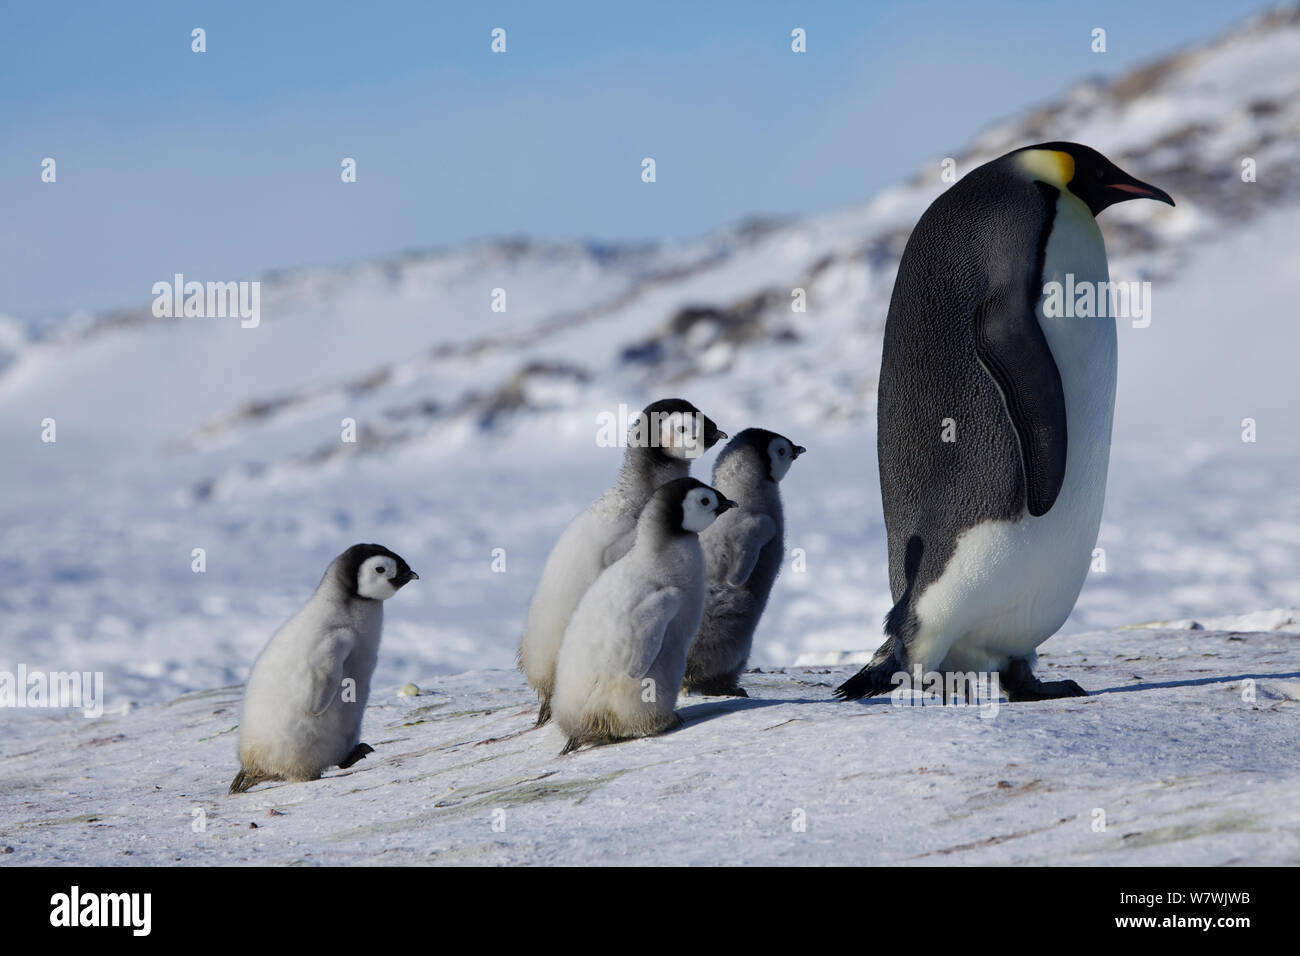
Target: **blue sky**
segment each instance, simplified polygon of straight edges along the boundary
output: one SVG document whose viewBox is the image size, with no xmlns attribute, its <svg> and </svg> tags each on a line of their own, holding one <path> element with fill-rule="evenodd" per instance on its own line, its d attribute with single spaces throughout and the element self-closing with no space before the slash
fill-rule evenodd
<svg viewBox="0 0 1300 956">
<path fill-rule="evenodd" d="M 986 123 L 1051 97 L 1085 75 L 1110 75 L 1214 33 L 1271 3 L 1169 2 L 817 3 L 349 3 L 21 3 L 4 0 L 0 19 L 0 311 L 21 318 L 149 302 L 152 283 L 180 271 L 196 279 L 246 280 L 273 268 L 342 263 L 491 236 L 617 239 L 688 237 L 755 214 L 798 215 L 856 202 L 912 171 L 918 162 L 960 146 Z M 1108 53 L 1092 54 L 1088 35 L 1096 25 L 1108 29 Z M 357 159 L 358 183 L 340 183 L 340 160 Z M 506 28 L 508 53 L 490 53 L 490 30 Z M 806 29 L 808 53 L 790 53 L 790 30 Z M 640 160 L 655 157 L 659 181 L 641 183 Z M 207 30 L 207 53 L 190 52 L 190 30 Z M 57 183 L 40 182 L 41 159 L 57 160 Z"/>
</svg>

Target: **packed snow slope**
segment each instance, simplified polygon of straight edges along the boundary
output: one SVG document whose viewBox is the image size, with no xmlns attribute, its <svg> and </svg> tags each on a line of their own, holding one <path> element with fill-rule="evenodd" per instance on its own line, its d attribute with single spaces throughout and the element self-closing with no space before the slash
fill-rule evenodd
<svg viewBox="0 0 1300 956">
<path fill-rule="evenodd" d="M 363 735 L 377 750 L 353 768 L 310 783 L 268 783 L 235 798 L 224 795 L 232 775 L 240 687 L 207 690 L 96 721 L 71 716 L 38 718 L 0 747 L 0 862 L 7 864 L 631 864 L 803 864 L 1300 865 L 1300 749 L 1295 746 L 1300 705 L 1300 617 L 1270 616 L 1283 630 L 1132 629 L 1058 636 L 1039 665 L 1046 676 L 1075 678 L 1094 694 L 1087 698 L 973 708 L 835 702 L 829 693 L 854 667 L 794 668 L 745 676 L 751 699 L 686 698 L 678 702 L 686 726 L 668 735 L 557 756 L 564 739 L 553 725 L 533 731 L 533 697 L 514 670 L 487 670 L 429 679 L 421 696 L 398 698 L 391 687 L 377 691 L 367 712 Z"/>
<path fill-rule="evenodd" d="M 785 480 L 787 544 L 804 558 L 783 572 L 757 636 L 753 663 L 767 667 L 876 645 L 889 599 L 875 457 L 874 409 L 880 338 L 897 261 L 912 224 L 945 185 L 938 155 L 911 180 L 854 207 L 801 220 L 749 223 L 689 242 L 632 246 L 501 241 L 353 266 L 264 276 L 259 327 L 241 328 L 238 319 L 152 317 L 151 285 L 170 276 L 140 276 L 141 308 L 42 326 L 0 319 L 0 669 L 103 670 L 111 709 L 240 682 L 270 633 L 303 603 L 331 558 L 355 541 L 379 541 L 405 556 L 422 577 L 390 603 L 377 685 L 474 670 L 458 693 L 506 694 L 516 709 L 524 703 L 510 669 L 528 600 L 548 550 L 567 522 L 613 480 L 622 452 L 596 446 L 596 416 L 672 394 L 691 398 L 731 433 L 753 424 L 780 430 L 810 449 Z M 1071 634 L 1139 622 L 1300 605 L 1300 448 L 1294 267 L 1300 242 L 1300 17 L 1290 8 L 1114 81 L 1082 83 L 1041 109 L 1002 122 L 953 155 L 959 174 L 1013 147 L 1055 138 L 1086 142 L 1177 198 L 1177 208 L 1135 201 L 1103 213 L 1114 278 L 1152 282 L 1150 326 L 1121 322 L 1119 393 L 1108 497 L 1099 544 L 1106 552 L 1055 649 Z M 1175 701 L 1187 688 L 1077 704 L 1090 715 L 1129 700 Z M 121 775 L 164 769 L 163 755 L 119 763 Z M 738 706 L 734 720 L 762 723 L 769 709 Z M 357 442 L 341 441 L 344 418 L 357 422 Z M 793 739 L 811 724 L 755 737 Z M 56 422 L 57 442 L 40 441 L 45 419 Z M 807 293 L 807 312 L 792 311 L 795 289 Z M 506 311 L 491 311 L 494 289 L 505 290 Z M 507 733 L 509 711 L 483 727 Z M 1241 180 L 1244 159 L 1255 162 L 1255 182 Z M 191 570 L 200 547 L 207 570 Z"/>
</svg>

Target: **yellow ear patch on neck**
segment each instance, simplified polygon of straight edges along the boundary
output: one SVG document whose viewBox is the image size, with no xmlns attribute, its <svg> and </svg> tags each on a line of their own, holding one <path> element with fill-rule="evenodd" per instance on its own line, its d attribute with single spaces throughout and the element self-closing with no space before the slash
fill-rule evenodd
<svg viewBox="0 0 1300 956">
<path fill-rule="evenodd" d="M 1017 161 L 1021 168 L 1035 178 L 1063 190 L 1074 177 L 1075 163 L 1071 155 L 1063 151 L 1037 149 L 1022 151 L 1017 157 Z"/>
</svg>

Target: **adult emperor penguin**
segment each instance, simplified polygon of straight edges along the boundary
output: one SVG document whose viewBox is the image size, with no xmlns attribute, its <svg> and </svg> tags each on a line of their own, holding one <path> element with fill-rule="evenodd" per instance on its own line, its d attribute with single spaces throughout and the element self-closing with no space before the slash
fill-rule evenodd
<svg viewBox="0 0 1300 956">
<path fill-rule="evenodd" d="M 229 787 L 229 794 L 240 793 L 265 780 L 313 781 L 329 766 L 349 767 L 374 749 L 360 741 L 360 730 L 379 649 L 383 616 L 382 603 L 418 575 L 397 554 L 377 544 L 356 544 L 333 560 L 307 604 L 274 634 L 254 665 L 245 693 L 238 746 L 241 768 Z"/>
<path fill-rule="evenodd" d="M 519 666 L 540 699 L 537 727 L 548 722 L 556 662 L 564 631 L 584 592 L 603 570 L 629 551 L 635 536 L 638 515 L 655 490 L 665 483 L 689 475 L 691 461 L 727 435 L 687 400 L 666 398 L 648 405 L 630 426 L 623 466 L 614 485 L 569 525 L 551 551 L 528 610 L 526 624 L 518 655 Z"/>
<path fill-rule="evenodd" d="M 1105 294 L 1109 266 L 1095 215 L 1116 202 L 1145 197 L 1174 205 L 1168 194 L 1127 174 L 1091 148 L 1066 141 L 1021 148 L 973 170 L 930 205 L 911 234 L 902 257 L 887 319 L 878 389 L 878 455 L 894 605 L 885 620 L 886 641 L 862 670 L 835 691 L 841 698 L 859 698 L 891 690 L 898 672 L 997 673 L 1010 701 L 1086 695 L 1074 681 L 1040 682 L 1032 673 L 1036 647 L 1065 623 L 1088 573 L 1104 500 L 1116 379 L 1116 327 L 1114 317 L 1056 317 L 1044 313 L 1045 284 L 1059 282 Z"/>
<path fill-rule="evenodd" d="M 782 436 L 761 428 L 747 428 L 730 441 L 714 463 L 712 485 L 739 504 L 699 535 L 706 559 L 708 592 L 701 626 L 689 649 L 683 688 L 689 692 L 714 695 L 748 697 L 738 680 L 748 661 L 755 631 L 784 558 L 784 521 L 779 484 L 797 458 L 807 450 Z"/>
<path fill-rule="evenodd" d="M 553 700 L 555 721 L 568 738 L 562 755 L 582 746 L 656 734 L 681 723 L 674 710 L 683 675 L 688 647 L 699 626 L 705 598 L 705 560 L 697 535 L 733 505 L 721 492 L 691 477 L 672 479 L 657 490 L 640 513 L 633 548 L 601 574 L 583 596 L 566 629 L 557 662 Z"/>
</svg>

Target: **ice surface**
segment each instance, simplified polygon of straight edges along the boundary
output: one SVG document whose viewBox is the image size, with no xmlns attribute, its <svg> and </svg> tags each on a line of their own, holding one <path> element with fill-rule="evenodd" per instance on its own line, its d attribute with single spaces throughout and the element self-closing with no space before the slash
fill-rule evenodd
<svg viewBox="0 0 1300 956">
<path fill-rule="evenodd" d="M 531 731 L 536 706 L 517 672 L 484 670 L 420 680 L 421 696 L 398 698 L 395 685 L 376 689 L 363 732 L 376 751 L 354 767 L 309 783 L 264 784 L 237 798 L 224 795 L 233 773 L 239 687 L 210 690 L 98 720 L 41 717 L 0 743 L 0 845 L 14 848 L 3 863 L 110 864 L 806 864 L 1294 865 L 1300 862 L 1300 748 L 1295 747 L 1300 706 L 1300 632 L 1240 633 L 1140 629 L 1059 636 L 1039 665 L 1044 677 L 1076 679 L 1094 694 L 1086 699 L 1000 705 L 997 711 L 832 701 L 829 693 L 853 668 L 792 668 L 744 677 L 752 699 L 684 698 L 678 702 L 686 727 L 665 736 L 557 756 L 564 740 L 553 726 Z"/>
</svg>

